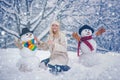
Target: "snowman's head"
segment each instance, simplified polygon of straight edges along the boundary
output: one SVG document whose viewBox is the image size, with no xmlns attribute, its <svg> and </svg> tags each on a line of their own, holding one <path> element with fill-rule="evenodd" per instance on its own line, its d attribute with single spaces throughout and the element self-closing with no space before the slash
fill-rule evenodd
<svg viewBox="0 0 120 80">
<path fill-rule="evenodd" d="M 28 40 L 34 39 L 34 36 L 32 31 L 31 31 L 27 28 L 23 28 L 22 30 L 22 34 L 19 36 L 21 36 L 21 40 L 25 42 L 30 41 Z"/>
<path fill-rule="evenodd" d="M 26 42 L 30 40 L 35 38 L 34 37 L 33 33 L 31 33 L 29 32 L 21 36 L 21 40 L 25 42 Z"/>
<path fill-rule="evenodd" d="M 89 29 L 84 29 L 83 31 L 82 29 L 81 36 L 81 37 L 90 36 L 92 35 L 92 31 Z"/>
<path fill-rule="evenodd" d="M 85 25 L 83 26 L 79 29 L 79 33 L 81 36 L 82 37 L 91 36 L 93 34 L 91 33 L 95 33 L 94 32 L 93 28 L 89 27 L 91 26 Z"/>
</svg>

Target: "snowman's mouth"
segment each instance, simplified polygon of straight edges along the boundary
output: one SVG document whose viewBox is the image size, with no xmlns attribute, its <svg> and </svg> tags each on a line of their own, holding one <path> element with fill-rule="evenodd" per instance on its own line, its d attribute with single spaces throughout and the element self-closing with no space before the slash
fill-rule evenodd
<svg viewBox="0 0 120 80">
<path fill-rule="evenodd" d="M 28 36 L 28 37 L 32 37 L 30 36 L 32 35 Z"/>
</svg>

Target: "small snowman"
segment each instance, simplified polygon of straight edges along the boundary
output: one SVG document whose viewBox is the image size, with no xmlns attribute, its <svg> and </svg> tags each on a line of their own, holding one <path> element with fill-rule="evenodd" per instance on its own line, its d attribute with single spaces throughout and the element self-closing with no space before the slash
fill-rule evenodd
<svg viewBox="0 0 120 80">
<path fill-rule="evenodd" d="M 37 42 L 37 40 L 33 34 L 34 33 L 27 28 L 23 28 L 22 30 L 22 34 L 20 34 L 20 39 L 17 43 L 16 41 L 16 45 L 20 48 L 20 53 L 21 57 L 18 62 L 17 65 L 20 71 L 26 72 L 27 71 L 31 71 L 35 69 L 38 69 L 39 67 L 39 61 L 38 57 L 34 56 L 36 55 L 37 47 L 35 43 Z"/>
</svg>

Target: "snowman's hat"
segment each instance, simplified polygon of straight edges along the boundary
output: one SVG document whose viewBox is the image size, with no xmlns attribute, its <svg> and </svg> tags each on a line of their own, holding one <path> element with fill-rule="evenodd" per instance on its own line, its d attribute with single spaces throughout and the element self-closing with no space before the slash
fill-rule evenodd
<svg viewBox="0 0 120 80">
<path fill-rule="evenodd" d="M 79 30 L 79 34 L 81 35 L 82 30 L 87 29 L 91 30 L 92 32 L 93 33 L 94 33 L 94 29 L 87 25 L 83 25 Z"/>
<path fill-rule="evenodd" d="M 21 36 L 25 34 L 31 32 L 29 33 L 33 33 L 33 31 L 31 31 L 27 28 L 23 28 L 22 31 L 23 32 L 19 35 Z"/>
</svg>

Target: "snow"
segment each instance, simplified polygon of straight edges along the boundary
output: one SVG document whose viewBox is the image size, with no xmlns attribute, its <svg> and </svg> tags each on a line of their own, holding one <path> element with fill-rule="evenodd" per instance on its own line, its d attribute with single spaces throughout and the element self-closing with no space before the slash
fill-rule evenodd
<svg viewBox="0 0 120 80">
<path fill-rule="evenodd" d="M 120 58 L 120 54 L 113 52 L 109 52 L 105 54 L 95 53 L 97 54 L 90 54 L 84 55 L 79 58 L 77 56 L 75 52 L 72 52 L 68 51 L 69 58 L 69 63 L 68 65 L 72 68 L 67 72 L 61 73 L 58 75 L 54 75 L 50 73 L 49 73 L 48 69 L 44 70 L 43 68 L 39 68 L 38 70 L 34 70 L 31 72 L 20 72 L 16 66 L 16 64 L 19 58 L 20 58 L 19 51 L 18 49 L 14 48 L 11 48 L 7 49 L 0 49 L 0 80 L 119 80 L 120 73 L 120 63 L 119 65 Z M 42 59 L 48 58 L 50 54 L 48 51 L 46 51 L 38 50 L 36 54 L 37 58 L 38 56 L 41 62 Z"/>
</svg>

